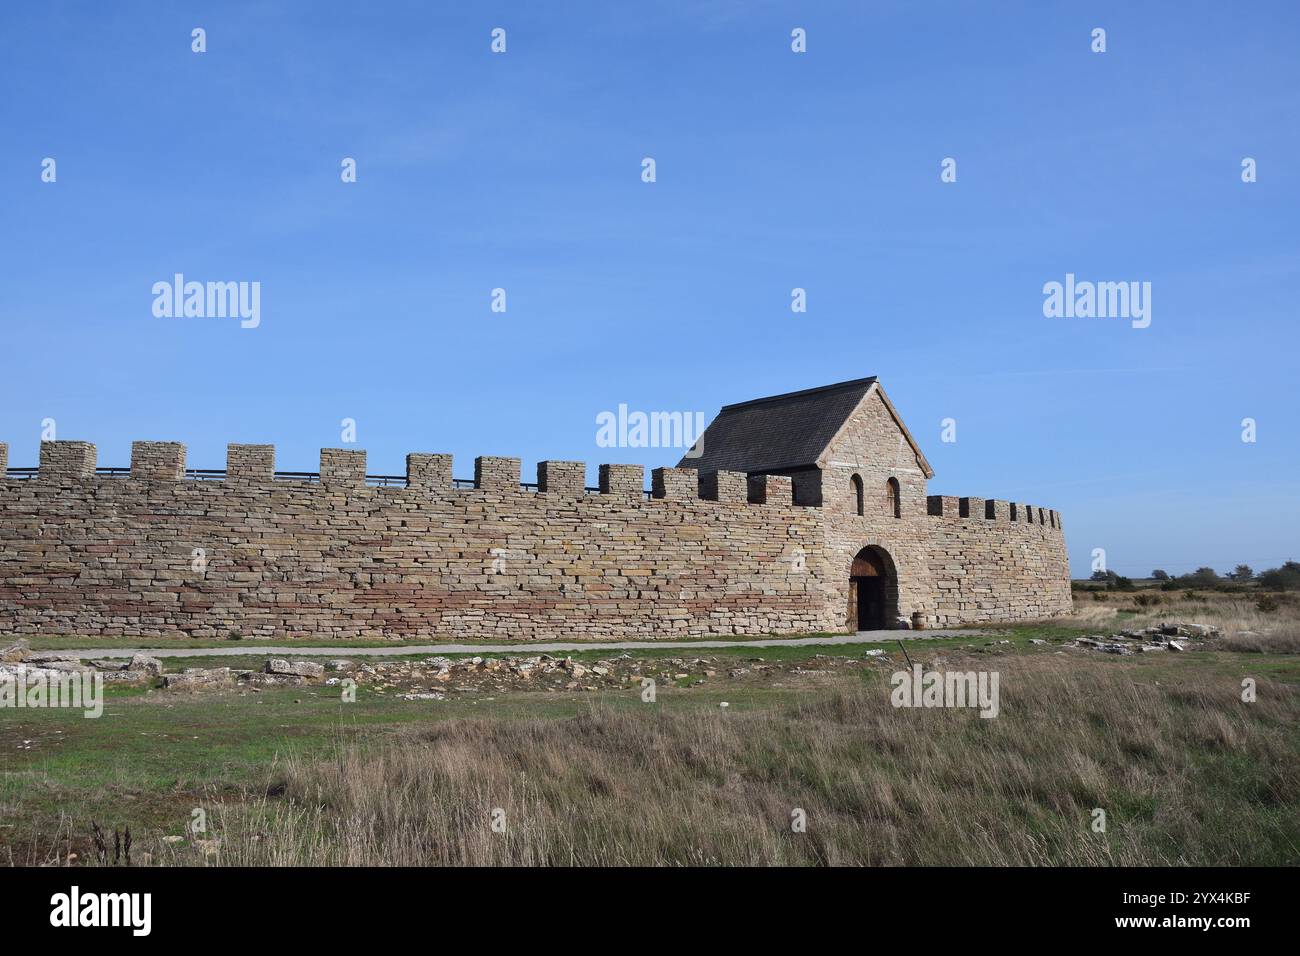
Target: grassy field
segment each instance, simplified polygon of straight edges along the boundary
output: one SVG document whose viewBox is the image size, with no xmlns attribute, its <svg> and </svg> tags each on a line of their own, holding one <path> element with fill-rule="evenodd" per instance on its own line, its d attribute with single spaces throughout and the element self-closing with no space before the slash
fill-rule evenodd
<svg viewBox="0 0 1300 956">
<path fill-rule="evenodd" d="M 1002 713 L 987 721 L 971 710 L 893 708 L 888 675 L 905 664 L 899 645 L 882 644 L 889 662 L 867 662 L 864 646 L 710 650 L 711 656 L 815 668 L 830 655 L 859 662 L 816 686 L 734 684 L 725 674 L 698 686 L 662 686 L 654 703 L 642 702 L 639 688 L 402 700 L 362 687 L 356 703 L 342 703 L 337 688 L 323 686 L 183 692 L 113 688 L 102 719 L 57 710 L 0 712 L 0 863 L 93 863 L 92 820 L 107 830 L 131 827 L 135 864 L 749 864 L 1263 864 L 1300 862 L 1300 665 L 1290 614 L 1265 619 L 1227 602 L 1152 610 L 1085 601 L 1071 622 L 1011 628 L 990 647 L 986 637 L 905 641 L 907 655 L 929 667 L 999 672 Z M 1139 625 L 1164 616 L 1256 632 L 1183 653 L 1118 657 L 1058 646 L 1069 637 Z M 196 808 L 206 814 L 206 833 L 186 832 Z M 1258 700 L 1241 701 L 1241 681 L 1256 681 Z M 239 662 L 168 660 L 169 668 Z M 1092 830 L 1095 809 L 1106 811 L 1106 831 Z M 683 655 L 683 651 L 636 652 L 646 659 Z M 798 810 L 806 816 L 806 832 L 791 829 Z M 246 667 L 261 662 L 250 645 Z"/>
</svg>

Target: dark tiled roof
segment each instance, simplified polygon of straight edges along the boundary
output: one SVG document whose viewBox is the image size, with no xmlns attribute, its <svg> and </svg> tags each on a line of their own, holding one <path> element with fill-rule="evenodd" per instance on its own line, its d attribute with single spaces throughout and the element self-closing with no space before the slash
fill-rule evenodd
<svg viewBox="0 0 1300 956">
<path fill-rule="evenodd" d="M 725 406 L 703 434 L 703 453 L 699 458 L 683 457 L 678 466 L 696 468 L 702 471 L 726 470 L 756 473 L 812 467 L 840 428 L 876 380 L 875 376 Z"/>
</svg>

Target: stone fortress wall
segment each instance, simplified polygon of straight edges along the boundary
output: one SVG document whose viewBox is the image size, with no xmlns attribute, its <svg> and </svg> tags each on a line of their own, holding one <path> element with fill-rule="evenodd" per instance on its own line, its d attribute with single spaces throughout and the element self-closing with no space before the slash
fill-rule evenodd
<svg viewBox="0 0 1300 956">
<path fill-rule="evenodd" d="M 931 497 L 904 476 L 905 517 L 852 511 L 841 497 L 827 496 L 821 505 L 798 505 L 792 477 L 656 468 L 647 494 L 642 466 L 601 464 L 599 489 L 586 489 L 584 462 L 541 461 L 535 485 L 521 485 L 519 459 L 479 457 L 473 483 L 453 481 L 450 455 L 409 454 L 405 479 L 380 484 L 367 478 L 365 451 L 323 449 L 318 474 L 276 475 L 272 445 L 230 445 L 225 472 L 187 472 L 183 444 L 136 442 L 129 472 L 97 470 L 95 446 L 81 441 L 43 442 L 38 471 L 7 470 L 7 446 L 0 449 L 0 633 L 124 637 L 341 637 L 459 639 L 661 638 L 842 632 L 847 628 L 848 568 L 858 548 L 878 543 L 898 566 L 898 613 L 936 625 L 1049 617 L 1070 609 L 1068 567 L 1058 514 L 1009 502 Z"/>
</svg>

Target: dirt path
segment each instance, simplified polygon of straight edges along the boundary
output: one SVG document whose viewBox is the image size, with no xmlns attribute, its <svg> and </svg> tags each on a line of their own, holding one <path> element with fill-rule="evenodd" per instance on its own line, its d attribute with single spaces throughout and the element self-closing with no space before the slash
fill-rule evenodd
<svg viewBox="0 0 1300 956">
<path fill-rule="evenodd" d="M 491 644 L 452 644 L 396 645 L 388 647 L 311 646 L 262 644 L 254 640 L 241 641 L 230 647 L 208 648 L 121 648 L 68 650 L 67 655 L 83 659 L 129 658 L 137 653 L 158 657 L 211 657 L 256 655 L 353 657 L 458 654 L 549 654 L 596 650 L 623 651 L 669 649 L 686 650 L 745 647 L 750 648 L 801 646 L 829 646 L 889 641 L 900 639 L 919 639 L 961 636 L 980 637 L 988 632 L 973 630 L 941 630 L 916 631 L 889 630 L 865 631 L 852 635 L 779 639 L 682 641 L 558 642 L 526 642 Z M 38 651 L 38 655 L 57 653 L 52 651 Z"/>
</svg>

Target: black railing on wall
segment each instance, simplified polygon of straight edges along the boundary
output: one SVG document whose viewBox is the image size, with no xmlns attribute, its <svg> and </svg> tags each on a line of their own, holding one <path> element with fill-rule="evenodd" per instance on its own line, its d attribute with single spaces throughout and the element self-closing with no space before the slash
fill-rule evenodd
<svg viewBox="0 0 1300 956">
<path fill-rule="evenodd" d="M 406 488 L 409 482 L 405 476 L 385 475 L 365 475 L 365 483 L 372 487 Z M 272 474 L 275 481 L 296 482 L 320 484 L 319 472 L 277 471 Z M 210 481 L 224 481 L 227 475 L 225 469 L 185 469 L 185 480 Z M 12 480 L 28 480 L 37 478 L 40 469 L 36 467 L 14 467 L 6 469 L 5 476 Z M 96 477 L 115 478 L 130 478 L 131 469 L 122 467 L 96 467 L 95 472 Z M 452 478 L 452 487 L 456 489 L 474 489 L 476 485 L 474 479 Z M 540 489 L 537 482 L 520 482 L 521 490 L 537 493 Z M 588 486 L 583 489 L 586 494 L 600 494 L 599 487 Z M 643 497 L 649 501 L 653 496 L 651 490 L 643 490 Z"/>
</svg>

